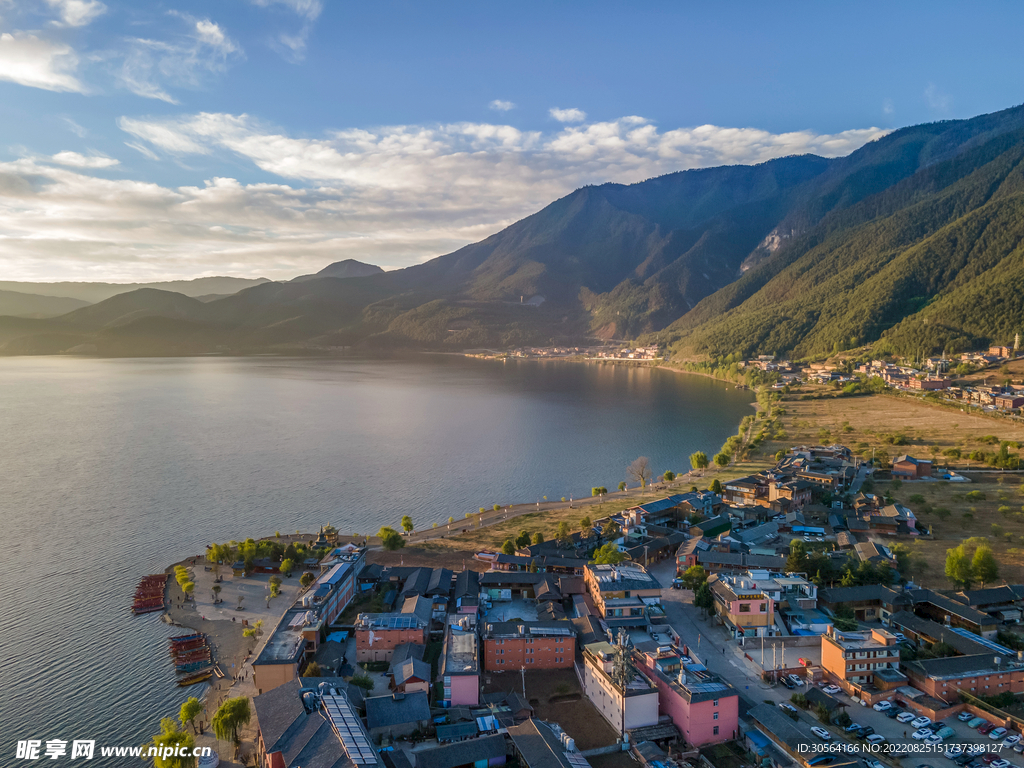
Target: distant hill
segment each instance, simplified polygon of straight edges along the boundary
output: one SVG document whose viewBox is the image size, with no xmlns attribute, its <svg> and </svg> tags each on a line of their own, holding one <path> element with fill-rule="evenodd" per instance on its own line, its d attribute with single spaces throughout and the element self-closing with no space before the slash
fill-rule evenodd
<svg viewBox="0 0 1024 768">
<path fill-rule="evenodd" d="M 49 296 L 11 291 L 0 290 L 0 316 L 8 316 L 38 318 L 57 316 L 87 305 L 89 303 L 78 299 L 55 296 Z"/>
<path fill-rule="evenodd" d="M 172 291 L 188 296 L 196 297 L 206 294 L 233 294 L 240 290 L 270 281 L 265 278 L 252 279 L 223 276 L 198 278 L 191 280 L 183 280 L 148 283 L 58 282 L 32 282 L 0 281 L 0 291 L 8 291 L 46 296 L 71 298 L 90 303 L 98 302 L 119 294 L 145 288 L 154 288 L 159 290 Z"/>
<path fill-rule="evenodd" d="M 25 354 L 93 345 L 99 353 L 124 355 L 314 351 L 352 345 L 454 349 L 582 342 L 590 338 L 658 338 L 680 356 L 719 356 L 765 352 L 812 357 L 874 341 L 882 349 L 921 354 L 1009 340 L 1024 324 L 1024 107 L 979 117 L 910 127 L 887 135 L 842 158 L 790 157 L 755 165 L 684 171 L 629 185 L 606 184 L 581 188 L 484 240 L 416 266 L 389 272 L 350 260 L 286 283 L 264 281 L 235 291 L 202 281 L 188 282 L 189 293 L 138 289 L 50 319 L 0 318 L 0 353 Z"/>
<path fill-rule="evenodd" d="M 363 277 L 385 273 L 380 266 L 363 263 L 352 259 L 347 259 L 329 265 L 315 274 L 304 275 L 293 278 L 291 282 L 298 282 L 327 277 L 339 278 Z"/>
</svg>

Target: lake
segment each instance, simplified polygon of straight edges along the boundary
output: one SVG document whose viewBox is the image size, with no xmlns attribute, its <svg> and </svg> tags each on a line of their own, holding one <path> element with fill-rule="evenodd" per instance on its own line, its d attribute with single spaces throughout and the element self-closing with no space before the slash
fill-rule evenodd
<svg viewBox="0 0 1024 768">
<path fill-rule="evenodd" d="M 0 558 L 0 765 L 13 763 L 16 739 L 94 739 L 103 744 L 141 744 L 199 688 L 177 689 L 169 671 L 165 637 L 176 633 L 155 614 L 135 618 L 128 610 L 137 580 L 216 542 L 334 524 L 342 533 L 371 533 L 409 513 L 419 529 L 491 505 L 589 494 L 591 486 L 617 487 L 632 459 L 646 454 L 655 472 L 686 470 L 690 452 L 715 452 L 751 409 L 752 394 L 709 379 L 647 368 L 541 361 L 490 361 L 427 355 L 397 359 L 322 359 L 242 358 L 136 359 L 9 358 L 0 360 L 0 463 L 4 473 L 0 509 L 6 546 Z"/>
</svg>

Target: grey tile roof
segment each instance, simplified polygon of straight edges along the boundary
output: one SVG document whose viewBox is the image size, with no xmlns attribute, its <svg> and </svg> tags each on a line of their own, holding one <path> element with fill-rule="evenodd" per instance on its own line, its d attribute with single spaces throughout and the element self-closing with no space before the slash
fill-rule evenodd
<svg viewBox="0 0 1024 768">
<path fill-rule="evenodd" d="M 425 652 L 425 646 L 421 644 L 408 643 L 404 643 L 399 645 L 395 646 L 392 656 L 391 665 L 388 671 L 389 674 L 394 674 L 395 669 L 407 659 L 412 658 L 422 660 Z"/>
<path fill-rule="evenodd" d="M 459 573 L 456 577 L 453 596 L 457 598 L 471 596 L 478 596 L 479 592 L 479 574 L 475 571 L 467 569 Z"/>
<path fill-rule="evenodd" d="M 994 654 L 990 652 L 985 654 L 955 656 L 953 657 L 912 661 L 905 664 L 908 671 L 917 672 L 927 677 L 951 679 L 979 674 L 991 674 L 998 671 L 1007 672 L 1005 662 L 999 670 L 994 663 Z"/>
<path fill-rule="evenodd" d="M 428 582 L 425 594 L 432 596 L 449 596 L 451 592 L 452 586 L 453 573 L 450 569 L 444 568 L 437 568 L 432 570 Z"/>
<path fill-rule="evenodd" d="M 926 602 L 934 605 L 966 621 L 982 625 L 989 625 L 996 621 L 986 614 L 938 593 L 928 589 L 917 589 L 908 592 L 915 605 Z"/>
<path fill-rule="evenodd" d="M 506 752 L 506 744 L 504 736 L 496 734 L 454 743 L 429 750 L 415 752 L 417 768 L 454 768 L 468 764 L 505 756 Z"/>
<path fill-rule="evenodd" d="M 396 670 L 395 675 L 395 685 L 403 685 L 411 679 L 417 679 L 429 683 L 431 682 L 431 664 L 418 659 L 410 658 L 404 661 Z"/>
<path fill-rule="evenodd" d="M 369 730 L 425 721 L 430 721 L 431 717 L 426 691 L 412 693 L 370 697 L 365 700 L 367 723 Z"/>
<path fill-rule="evenodd" d="M 898 611 L 892 615 L 891 620 L 894 627 L 898 627 L 949 645 L 960 654 L 965 655 L 992 653 L 990 649 L 981 643 L 965 637 L 937 622 L 925 618 L 919 617 L 908 611 Z"/>
<path fill-rule="evenodd" d="M 1015 591 L 1008 585 L 998 587 L 965 591 L 954 596 L 955 599 L 972 607 L 987 605 L 993 605 L 1018 601 L 1019 599 Z"/>
<path fill-rule="evenodd" d="M 536 584 L 544 578 L 544 574 L 539 573 L 521 572 L 490 571 L 481 574 L 479 583 L 481 588 L 497 588 L 503 585 L 508 585 L 527 586 Z"/>
<path fill-rule="evenodd" d="M 847 602 L 857 602 L 875 600 L 891 605 L 898 593 L 881 585 L 868 585 L 867 586 L 839 587 L 818 590 L 819 602 L 827 604 L 835 604 Z"/>
<path fill-rule="evenodd" d="M 400 612 L 404 614 L 410 614 L 414 615 L 429 625 L 433 611 L 433 604 L 431 599 L 422 595 L 415 595 L 406 597 Z"/>
<path fill-rule="evenodd" d="M 400 593 L 400 597 L 404 598 L 414 595 L 424 595 L 431 577 L 432 569 L 426 568 L 417 568 L 414 572 L 407 577 Z"/>
<path fill-rule="evenodd" d="M 524 768 L 573 768 L 558 738 L 551 729 L 552 724 L 534 719 L 530 719 L 519 725 L 508 727 L 508 734 L 521 758 Z"/>
</svg>

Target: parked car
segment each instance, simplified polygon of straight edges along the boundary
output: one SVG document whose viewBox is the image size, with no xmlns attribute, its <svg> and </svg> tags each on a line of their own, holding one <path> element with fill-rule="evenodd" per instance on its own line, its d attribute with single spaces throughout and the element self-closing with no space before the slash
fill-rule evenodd
<svg viewBox="0 0 1024 768">
<path fill-rule="evenodd" d="M 991 768 L 1010 768 L 1011 762 L 1003 758 L 1001 758 L 994 761 L 990 764 Z"/>
<path fill-rule="evenodd" d="M 991 740 L 1001 740 L 1006 736 L 1008 732 L 1006 728 L 1001 727 L 997 727 L 990 731 L 988 735 Z"/>
<path fill-rule="evenodd" d="M 943 739 L 948 739 L 953 737 L 957 734 L 952 727 L 945 726 L 936 731 L 936 734 Z"/>
<path fill-rule="evenodd" d="M 879 744 L 885 741 L 885 739 L 882 735 L 875 733 L 877 734 L 872 734 L 867 737 L 866 742 L 873 744 Z"/>
<path fill-rule="evenodd" d="M 916 740 L 923 740 L 928 738 L 933 735 L 931 731 L 924 728 L 920 728 L 912 733 L 912 738 Z"/>
<path fill-rule="evenodd" d="M 823 728 L 815 726 L 811 728 L 811 732 L 819 738 L 825 741 L 831 741 L 831 735 L 828 731 Z"/>
<path fill-rule="evenodd" d="M 906 636 L 902 633 L 896 632 L 898 633 L 894 633 L 894 637 L 895 637 L 897 641 L 902 642 L 906 641 Z"/>
<path fill-rule="evenodd" d="M 844 728 L 844 732 L 849 733 L 860 730 L 863 727 L 857 723 L 851 723 L 850 725 Z"/>
<path fill-rule="evenodd" d="M 791 714 L 795 715 L 799 714 L 797 710 L 794 706 L 786 702 L 782 702 L 777 706 L 781 709 Z"/>
<path fill-rule="evenodd" d="M 897 707 L 892 707 L 884 713 L 887 718 L 891 719 L 895 719 L 899 717 L 899 715 L 904 713 L 904 710 Z"/>
<path fill-rule="evenodd" d="M 870 736 L 874 734 L 874 728 L 870 726 L 862 726 L 854 735 L 856 738 L 865 739 Z"/>
<path fill-rule="evenodd" d="M 836 760 L 836 756 L 826 755 L 821 755 L 808 760 L 808 766 L 822 766 L 831 764 Z"/>
<path fill-rule="evenodd" d="M 980 756 L 982 761 L 985 765 L 989 765 L 997 759 L 998 759 L 998 755 L 993 752 L 987 752 Z"/>
<path fill-rule="evenodd" d="M 947 727 L 945 723 L 941 721 L 933 722 L 926 726 L 925 727 L 934 732 L 937 732 L 943 728 Z"/>
<path fill-rule="evenodd" d="M 1017 734 L 1010 734 L 1002 741 L 1002 747 L 1007 748 L 1012 747 L 1021 741 L 1021 737 Z"/>
<path fill-rule="evenodd" d="M 995 724 L 987 721 L 980 725 L 977 729 L 978 733 L 982 735 L 987 735 L 996 728 Z"/>
<path fill-rule="evenodd" d="M 969 711 L 963 711 L 957 715 L 957 719 L 962 722 L 967 722 L 971 720 L 974 716 Z"/>
<path fill-rule="evenodd" d="M 795 674 L 791 674 L 787 676 L 793 684 L 797 686 L 801 686 L 805 683 L 802 678 Z"/>
<path fill-rule="evenodd" d="M 965 752 L 960 753 L 960 754 L 953 758 L 953 761 L 956 765 L 961 767 L 961 768 L 969 763 L 974 759 L 972 755 Z"/>
<path fill-rule="evenodd" d="M 873 706 L 874 711 L 883 712 L 891 708 L 892 708 L 892 703 L 888 701 L 880 701 Z"/>
<path fill-rule="evenodd" d="M 1020 754 L 1024 753 L 1024 740 L 1017 742 L 1012 748 L 1015 753 Z"/>
<path fill-rule="evenodd" d="M 925 743 L 932 746 L 937 746 L 943 742 L 943 738 L 934 733 L 923 741 Z"/>
<path fill-rule="evenodd" d="M 910 724 L 916 729 L 921 729 L 931 724 L 931 720 L 929 718 L 922 716 L 912 720 Z"/>
<path fill-rule="evenodd" d="M 782 683 L 786 688 L 791 690 L 797 687 L 788 677 L 782 677 L 781 680 Z"/>
<path fill-rule="evenodd" d="M 869 768 L 884 768 L 883 764 L 877 760 L 873 759 L 864 759 L 864 764 Z"/>
<path fill-rule="evenodd" d="M 897 721 L 903 723 L 907 723 L 917 718 L 913 713 L 909 712 L 903 712 L 896 716 Z"/>
<path fill-rule="evenodd" d="M 969 728 L 976 728 L 981 725 L 985 722 L 984 718 L 978 717 L 974 717 L 966 723 Z"/>
<path fill-rule="evenodd" d="M 823 691 L 828 694 L 833 695 L 840 694 L 842 690 L 838 685 L 831 684 L 824 686 Z"/>
</svg>

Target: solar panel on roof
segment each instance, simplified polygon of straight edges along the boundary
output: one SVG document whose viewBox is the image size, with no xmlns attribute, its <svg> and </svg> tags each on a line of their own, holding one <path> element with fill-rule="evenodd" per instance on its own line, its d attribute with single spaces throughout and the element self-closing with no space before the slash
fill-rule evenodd
<svg viewBox="0 0 1024 768">
<path fill-rule="evenodd" d="M 370 744 L 346 697 L 338 695 L 325 694 L 322 698 L 322 704 L 330 722 L 349 759 L 356 765 L 376 765 L 377 761 L 376 752 Z"/>
</svg>

